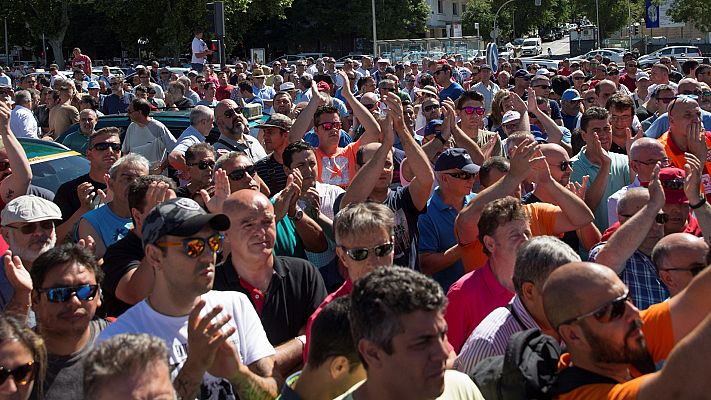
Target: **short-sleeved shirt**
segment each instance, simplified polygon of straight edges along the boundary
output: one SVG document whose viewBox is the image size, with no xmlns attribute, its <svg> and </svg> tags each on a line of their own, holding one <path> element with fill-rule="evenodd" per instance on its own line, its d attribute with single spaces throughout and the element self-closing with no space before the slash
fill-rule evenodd
<svg viewBox="0 0 711 400">
<path fill-rule="evenodd" d="M 610 171 L 604 194 L 600 202 L 594 211 L 594 223 L 601 232 L 608 228 L 608 209 L 606 199 L 616 192 L 620 189 L 630 184 L 630 173 L 628 159 L 626 155 L 609 152 L 608 154 L 611 159 Z M 589 161 L 585 154 L 586 147 L 583 147 L 580 152 L 571 158 L 573 170 L 570 177 L 570 182 L 575 182 L 582 183 L 584 175 L 589 175 L 588 189 L 598 175 L 600 167 Z"/>
<path fill-rule="evenodd" d="M 483 267 L 466 274 L 451 286 L 447 295 L 449 302 L 445 316 L 448 326 L 448 339 L 455 352 L 459 353 L 468 337 L 485 317 L 496 308 L 505 306 L 515 294 L 501 285 L 491 269 L 488 260 Z"/>
<path fill-rule="evenodd" d="M 454 231 L 454 223 L 458 213 L 456 209 L 444 203 L 440 195 L 441 191 L 440 186 L 434 190 L 427 204 L 426 212 L 419 216 L 418 222 L 419 240 L 418 249 L 420 253 L 442 253 L 457 244 L 456 237 Z M 450 286 L 464 274 L 464 267 L 462 261 L 458 260 L 447 268 L 432 275 L 432 278 L 440 284 L 446 293 Z M 475 195 L 471 194 L 463 198 L 463 206 L 466 206 Z M 420 264 L 420 268 L 424 267 Z"/>
<path fill-rule="evenodd" d="M 664 133 L 668 131 L 670 126 L 668 117 L 668 113 L 664 113 L 659 116 L 645 132 L 645 136 L 653 138 L 660 138 Z M 707 131 L 711 130 L 711 112 L 701 109 L 701 115 L 702 123 L 704 127 Z"/>
<path fill-rule="evenodd" d="M 102 284 L 103 303 L 102 307 L 107 317 L 117 317 L 129 309 L 132 305 L 124 302 L 116 297 L 116 293 L 117 287 L 120 281 L 126 273 L 139 267 L 144 256 L 144 251 L 141 240 L 132 230 L 124 237 L 107 248 L 106 252 L 103 258 L 104 262 L 102 266 L 104 273 L 104 278 Z"/>
<path fill-rule="evenodd" d="M 31 109 L 16 104 L 11 113 L 10 120 L 10 126 L 11 130 L 16 137 L 37 138 L 39 130 L 37 121 Z"/>
<path fill-rule="evenodd" d="M 113 94 L 103 97 L 103 101 L 101 107 L 101 112 L 106 115 L 125 113 L 127 112 L 127 109 L 135 97 L 134 93 L 125 92 L 123 96 L 118 96 L 117 94 Z"/>
<path fill-rule="evenodd" d="M 443 100 L 449 99 L 455 101 L 461 96 L 464 91 L 461 85 L 456 82 L 452 82 L 449 86 L 440 90 L 439 95 L 440 101 L 445 101 Z"/>
<path fill-rule="evenodd" d="M 174 147 L 171 151 L 177 151 L 184 155 L 189 147 L 195 144 L 204 143 L 205 138 L 194 126 L 190 125 L 183 131 L 176 141 Z"/>
<path fill-rule="evenodd" d="M 239 277 L 233 265 L 231 255 L 216 270 L 214 289 L 220 291 L 236 291 L 247 295 L 259 315 L 270 342 L 274 346 L 278 345 L 299 335 L 310 317 L 327 296 L 326 290 L 322 278 L 318 271 L 312 264 L 305 260 L 288 257 L 282 257 L 274 256 L 274 273 L 268 285 L 266 293 L 261 292 Z"/>
<path fill-rule="evenodd" d="M 223 292 L 209 291 L 199 297 L 207 302 L 199 315 L 203 316 L 219 304 L 224 309 L 214 318 L 217 320 L 228 315 L 232 317 L 225 325 L 225 329 L 232 327 L 236 330 L 227 340 L 235 349 L 241 363 L 248 366 L 261 359 L 275 355 L 275 349 L 269 342 L 254 308 L 244 294 L 232 291 Z M 163 340 L 168 350 L 169 362 L 172 378 L 175 379 L 187 359 L 188 329 L 188 315 L 178 316 L 170 316 L 162 314 L 155 310 L 144 300 L 129 309 L 102 332 L 97 341 L 98 344 L 118 334 L 129 333 L 147 333 Z M 203 398 L 212 399 L 223 398 L 237 398 L 228 380 L 205 373 L 200 388 Z"/>
<path fill-rule="evenodd" d="M 481 94 L 484 98 L 484 107 L 487 114 L 491 112 L 492 105 L 492 101 L 494 97 L 498 92 L 500 90 L 498 85 L 490 81 L 488 86 L 484 86 L 483 82 L 479 82 L 470 89 Z"/>
<path fill-rule="evenodd" d="M 524 204 L 523 206 L 529 218 L 529 226 L 531 230 L 532 236 L 557 235 L 554 228 L 557 216 L 561 211 L 560 207 L 547 203 L 537 202 L 530 204 Z M 470 243 L 462 246 L 459 238 L 461 258 L 466 272 L 469 272 L 479 268 L 487 262 L 487 257 L 484 252 L 482 243 L 478 240 L 475 240 Z M 457 232 L 458 235 L 466 234 L 466 232 Z"/>
<path fill-rule="evenodd" d="M 86 151 L 88 146 L 89 136 L 84 134 L 80 130 L 71 133 L 64 137 L 62 144 L 73 150 L 78 152 L 82 154 L 82 155 L 86 155 Z"/>
<path fill-rule="evenodd" d="M 351 143 L 345 147 L 338 147 L 333 154 L 328 155 L 319 148 L 315 148 L 318 172 L 318 180 L 323 183 L 333 184 L 338 186 L 345 187 L 349 186 L 356 173 L 356 154 L 361 145 L 361 140 Z"/>
<path fill-rule="evenodd" d="M 149 162 L 153 163 L 162 162 L 167 158 L 167 154 L 172 151 L 176 144 L 176 139 L 162 122 L 151 118 L 146 124 L 142 126 L 133 121 L 127 129 L 122 145 L 122 150 L 123 154 L 134 153 L 140 154 L 147 158 Z"/>
<path fill-rule="evenodd" d="M 78 197 L 77 189 L 80 184 L 87 182 L 93 185 L 95 191 L 99 189 L 106 190 L 106 184 L 103 182 L 94 181 L 89 174 L 85 174 L 63 184 L 59 187 L 55 196 L 54 201 L 60 209 L 62 213 L 62 221 L 65 222 L 81 207 L 81 203 Z M 98 195 L 95 199 L 101 199 Z"/>
<path fill-rule="evenodd" d="M 206 49 L 207 51 L 207 46 L 203 39 L 197 38 L 199 37 L 194 37 L 191 44 L 191 51 L 192 55 L 191 59 L 191 63 L 196 64 L 205 64 L 205 57 L 199 57 L 195 54 L 199 53 L 203 53 Z"/>
<path fill-rule="evenodd" d="M 395 190 L 389 190 L 384 204 L 390 208 L 395 214 L 395 235 L 394 264 L 412 268 L 417 268 L 417 251 L 418 235 L 417 225 L 419 217 L 427 208 L 420 210 L 415 206 L 410 193 L 409 186 L 405 187 L 399 187 Z"/>
<path fill-rule="evenodd" d="M 644 324 L 641 329 L 644 335 L 648 350 L 654 362 L 658 365 L 667 358 L 675 344 L 673 334 L 672 318 L 671 318 L 669 302 L 664 302 L 653 306 L 639 314 Z M 604 399 L 611 400 L 635 400 L 640 388 L 645 379 L 647 379 L 652 375 L 644 375 L 626 382 L 615 384 L 590 384 L 579 387 L 569 392 L 555 397 L 556 399 L 561 400 Z M 559 365 L 561 369 L 569 366 L 571 362 L 569 353 L 565 353 L 561 358 Z"/>
<path fill-rule="evenodd" d="M 264 149 L 257 139 L 249 135 L 243 135 L 243 142 L 239 142 L 231 138 L 224 135 L 221 135 L 218 139 L 218 141 L 213 144 L 213 148 L 217 151 L 221 150 L 230 151 L 241 151 L 245 153 L 249 156 L 253 163 L 255 163 L 263 158 L 267 156 L 267 155 Z"/>
<path fill-rule="evenodd" d="M 265 183 L 269 189 L 271 194 L 275 194 L 283 190 L 284 190 L 287 180 L 286 174 L 284 170 L 284 166 L 276 160 L 273 152 L 271 155 L 260 160 L 254 163 L 254 165 L 259 176 Z"/>
<path fill-rule="evenodd" d="M 304 363 L 306 363 L 309 349 L 311 334 L 311 329 L 314 321 L 321 311 L 331 302 L 338 298 L 350 295 L 353 289 L 353 284 L 350 279 L 346 279 L 344 283 L 334 292 L 328 295 L 324 300 L 312 314 L 309 318 L 306 327 L 305 335 L 306 337 L 306 341 L 303 354 Z"/>
<path fill-rule="evenodd" d="M 90 66 L 92 62 L 88 56 L 84 54 L 79 55 L 74 57 L 72 61 L 72 68 L 81 68 L 86 75 L 91 76 L 91 70 Z"/>
</svg>

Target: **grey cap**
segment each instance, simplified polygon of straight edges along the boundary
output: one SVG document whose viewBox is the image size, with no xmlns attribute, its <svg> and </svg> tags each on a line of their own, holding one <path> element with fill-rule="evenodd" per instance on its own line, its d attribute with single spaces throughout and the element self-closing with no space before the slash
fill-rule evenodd
<svg viewBox="0 0 711 400">
<path fill-rule="evenodd" d="M 223 214 L 211 214 L 202 209 L 198 203 L 191 199 L 187 198 L 176 198 L 164 202 L 153 208 L 146 217 L 142 229 L 142 242 L 144 249 L 147 244 L 153 244 L 158 241 L 161 237 L 168 235 L 187 237 L 198 232 L 208 225 L 218 231 L 223 231 L 229 229 L 230 225 L 229 218 Z"/>
<path fill-rule="evenodd" d="M 283 114 L 275 112 L 271 114 L 267 121 L 262 124 L 258 125 L 257 128 L 261 129 L 269 127 L 275 127 L 280 129 L 284 131 L 289 131 L 291 128 L 293 122 L 291 118 Z"/>
<path fill-rule="evenodd" d="M 38 196 L 30 195 L 23 195 L 14 199 L 7 204 L 0 214 L 0 218 L 2 221 L 2 226 L 6 226 L 15 223 L 29 223 L 50 220 L 62 220 L 62 215 L 60 209 L 56 204 Z"/>
</svg>

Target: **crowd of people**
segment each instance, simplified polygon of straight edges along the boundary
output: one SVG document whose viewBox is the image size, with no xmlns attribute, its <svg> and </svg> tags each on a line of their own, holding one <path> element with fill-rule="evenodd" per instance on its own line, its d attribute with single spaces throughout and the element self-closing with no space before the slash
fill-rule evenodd
<svg viewBox="0 0 711 400">
<path fill-rule="evenodd" d="M 107 72 L 92 80 L 90 59 L 76 48 L 73 79 L 63 79 L 53 65 L 48 76 L 28 74 L 0 87 L 0 235 L 0 251 L 4 251 L 0 291 L 0 398 L 39 399 L 181 398 L 222 399 L 488 399 L 507 398 L 478 377 L 497 356 L 509 370 L 513 339 L 530 330 L 544 334 L 563 355 L 549 387 L 520 398 L 610 399 L 704 398 L 711 388 L 703 375 L 711 348 L 709 245 L 711 234 L 711 65 L 688 61 L 677 67 L 668 58 L 644 72 L 630 52 L 619 66 L 607 59 L 562 60 L 557 71 L 502 58 L 495 66 L 454 56 L 408 63 L 379 58 L 347 59 L 339 70 L 331 57 L 265 66 L 240 62 L 216 73 L 205 60 L 209 53 L 198 31 L 193 44 L 192 70 L 180 78 L 156 63 L 138 69 L 130 83 Z M 51 193 L 32 184 L 32 171 L 18 136 L 60 141 L 89 159 L 90 170 Z M 177 138 L 151 113 L 172 108 L 188 110 L 190 126 Z M 126 113 L 132 122 L 126 130 L 96 127 L 99 115 Z M 268 118 L 256 126 L 248 121 L 245 109 L 258 102 Z M 80 130 L 64 136 L 67 127 L 78 121 Z"/>
</svg>

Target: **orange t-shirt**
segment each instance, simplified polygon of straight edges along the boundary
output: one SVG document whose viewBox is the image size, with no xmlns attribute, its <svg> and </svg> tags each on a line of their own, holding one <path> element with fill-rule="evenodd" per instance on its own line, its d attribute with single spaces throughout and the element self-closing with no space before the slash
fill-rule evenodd
<svg viewBox="0 0 711 400">
<path fill-rule="evenodd" d="M 666 359 L 674 346 L 674 342 L 669 303 L 663 302 L 652 306 L 640 313 L 643 323 L 642 330 L 651 356 L 656 364 Z M 556 397 L 557 400 L 580 400 L 584 399 L 635 400 L 643 382 L 651 377 L 648 373 L 626 382 L 617 384 L 591 384 L 582 386 L 572 391 Z M 559 365 L 563 369 L 570 365 L 569 353 L 565 353 L 561 358 Z"/>
<path fill-rule="evenodd" d="M 676 146 L 669 136 L 670 134 L 667 130 L 658 140 L 663 145 L 671 166 L 684 170 L 684 165 L 686 162 L 684 152 Z M 706 159 L 699 161 L 705 163 L 701 178 L 701 189 L 706 196 L 707 201 L 711 201 L 711 150 L 708 150 Z M 707 148 L 711 149 L 711 131 L 705 131 Z"/>
<path fill-rule="evenodd" d="M 347 147 L 338 147 L 335 153 L 328 155 L 319 148 L 315 149 L 315 154 L 317 162 L 318 174 L 318 181 L 322 183 L 335 185 L 343 187 L 348 187 L 356 173 L 356 155 L 361 143 L 360 138 L 357 142 L 350 143 Z"/>
<path fill-rule="evenodd" d="M 529 218 L 529 225 L 533 236 L 551 235 L 555 235 L 554 228 L 557 216 L 561 211 L 560 207 L 547 203 L 538 202 L 538 203 L 527 204 L 523 205 Z M 483 250 L 483 245 L 476 237 L 471 243 L 464 245 L 460 245 L 460 252 L 465 272 L 469 272 L 478 268 L 485 264 L 488 258 Z M 455 228 L 455 233 L 459 242 L 459 233 Z"/>
</svg>

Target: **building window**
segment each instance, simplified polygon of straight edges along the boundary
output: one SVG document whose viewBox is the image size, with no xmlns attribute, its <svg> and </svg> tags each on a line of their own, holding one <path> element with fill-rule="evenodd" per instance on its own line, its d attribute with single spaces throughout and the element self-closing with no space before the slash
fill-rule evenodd
<svg viewBox="0 0 711 400">
<path fill-rule="evenodd" d="M 462 3 L 461 8 L 462 15 L 464 15 L 464 14 L 466 10 L 466 3 Z"/>
<path fill-rule="evenodd" d="M 454 2 L 452 4 L 452 15 L 455 16 L 459 15 L 458 12 L 458 3 Z"/>
<path fill-rule="evenodd" d="M 443 2 L 442 0 L 438 0 L 437 2 L 437 6 L 438 14 L 442 14 L 443 12 Z"/>
</svg>

